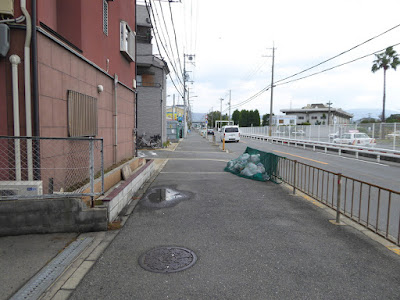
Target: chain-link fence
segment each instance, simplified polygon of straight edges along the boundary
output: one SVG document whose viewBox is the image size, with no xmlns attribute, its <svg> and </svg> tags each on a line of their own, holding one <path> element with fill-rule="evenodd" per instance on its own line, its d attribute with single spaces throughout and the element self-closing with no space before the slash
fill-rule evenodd
<svg viewBox="0 0 400 300">
<path fill-rule="evenodd" d="M 287 125 L 271 126 L 271 132 L 272 136 L 285 138 L 298 139 L 323 142 L 332 142 L 334 138 L 339 138 L 342 134 L 350 131 L 351 130 L 357 130 L 360 132 L 365 133 L 370 137 L 376 139 L 376 148 L 380 148 L 396 150 L 400 150 L 400 123 L 361 123 L 359 124 L 344 124 L 322 125 Z M 240 127 L 241 133 L 262 135 L 269 136 L 269 129 L 268 125 L 263 127 Z"/>
<path fill-rule="evenodd" d="M 55 138 L 33 137 L 2 137 L 0 139 L 0 200 L 9 199 L 34 198 L 41 198 L 63 196 L 79 197 L 84 196 L 93 196 L 102 194 L 104 190 L 103 139 L 85 138 Z"/>
</svg>

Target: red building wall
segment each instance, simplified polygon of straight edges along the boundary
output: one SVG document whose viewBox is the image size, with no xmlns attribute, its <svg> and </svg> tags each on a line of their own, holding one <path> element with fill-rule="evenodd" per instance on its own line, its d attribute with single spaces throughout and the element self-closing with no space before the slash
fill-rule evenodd
<svg viewBox="0 0 400 300">
<path fill-rule="evenodd" d="M 69 0 L 38 0 L 37 5 L 37 25 L 42 28 L 37 35 L 40 137 L 68 137 L 67 90 L 73 90 L 97 98 L 98 110 L 98 133 L 96 138 L 104 138 L 104 147 L 105 169 L 113 164 L 115 131 L 114 124 L 114 101 L 115 97 L 114 74 L 118 75 L 117 94 L 118 131 L 117 162 L 134 156 L 134 140 L 132 135 L 135 127 L 135 94 L 132 87 L 135 76 L 135 63 L 127 60 L 119 51 L 120 40 L 119 24 L 121 19 L 126 21 L 133 30 L 135 26 L 135 1 L 127 0 L 109 1 L 109 9 L 108 36 L 103 33 L 103 1 Z M 25 29 L 11 29 L 11 48 L 6 58 L 0 58 L 0 80 L 0 95 L 0 134 L 13 136 L 13 117 L 10 54 L 17 54 L 22 58 L 19 67 L 19 91 L 21 135 L 25 135 L 25 111 L 23 54 L 25 34 Z M 43 148 L 41 166 L 67 169 L 72 160 L 62 158 L 62 153 L 48 155 Z M 21 15 L 19 0 L 15 0 L 15 18 Z M 103 93 L 98 93 L 97 85 L 105 87 Z M 31 13 L 31 1 L 27 0 L 27 8 Z M 88 60 L 81 59 L 80 54 Z"/>
</svg>

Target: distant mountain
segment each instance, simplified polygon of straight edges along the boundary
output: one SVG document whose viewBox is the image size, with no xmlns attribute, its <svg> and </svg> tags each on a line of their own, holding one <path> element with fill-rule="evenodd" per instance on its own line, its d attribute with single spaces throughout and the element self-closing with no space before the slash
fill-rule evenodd
<svg viewBox="0 0 400 300">
<path fill-rule="evenodd" d="M 205 120 L 206 113 L 193 113 L 192 111 L 192 122 L 204 122 Z"/>
<path fill-rule="evenodd" d="M 348 112 L 354 115 L 353 120 L 353 121 L 357 121 L 364 118 L 369 118 L 369 117 L 377 119 L 379 119 L 380 115 L 382 114 L 382 110 L 380 109 L 370 109 L 364 108 L 366 109 L 350 109 L 345 111 Z M 385 110 L 385 116 L 386 118 L 390 116 L 392 114 L 400 114 L 400 111 L 396 110 Z"/>
</svg>

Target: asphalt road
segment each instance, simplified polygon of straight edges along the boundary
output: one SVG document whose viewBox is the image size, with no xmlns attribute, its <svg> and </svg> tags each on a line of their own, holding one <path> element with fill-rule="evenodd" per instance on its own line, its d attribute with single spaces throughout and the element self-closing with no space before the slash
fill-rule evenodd
<svg viewBox="0 0 400 300">
<path fill-rule="evenodd" d="M 148 206 L 149 195 L 143 197 L 120 232 L 76 289 L 70 299 L 398 299 L 400 294 L 400 256 L 350 226 L 337 226 L 328 221 L 332 218 L 326 211 L 298 196 L 293 196 L 281 185 L 248 180 L 223 171 L 227 161 L 239 153 L 224 153 L 196 133 L 191 133 L 174 152 L 166 151 L 150 151 L 141 153 L 154 159 L 168 158 L 168 162 L 150 187 L 150 191 L 165 188 L 172 189 L 189 196 L 183 200 L 155 207 Z M 149 250 L 162 246 L 186 247 L 197 255 L 197 261 L 193 266 L 183 271 L 174 273 L 154 273 L 141 268 L 138 262 L 140 257 Z"/>
</svg>

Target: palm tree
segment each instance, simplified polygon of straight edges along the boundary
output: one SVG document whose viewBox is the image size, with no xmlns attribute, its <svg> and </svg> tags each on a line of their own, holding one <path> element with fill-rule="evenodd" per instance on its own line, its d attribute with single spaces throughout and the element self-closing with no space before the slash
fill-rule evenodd
<svg viewBox="0 0 400 300">
<path fill-rule="evenodd" d="M 379 54 L 375 54 L 376 58 L 373 62 L 373 67 L 372 65 L 371 71 L 374 73 L 379 70 L 382 69 L 384 70 L 384 82 L 383 101 L 382 122 L 385 122 L 385 111 L 386 89 L 386 71 L 391 68 L 392 68 L 396 71 L 396 68 L 400 63 L 399 57 L 395 50 L 394 51 L 393 47 L 388 47 L 385 51 Z"/>
</svg>

